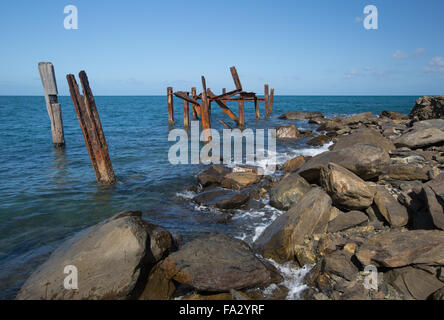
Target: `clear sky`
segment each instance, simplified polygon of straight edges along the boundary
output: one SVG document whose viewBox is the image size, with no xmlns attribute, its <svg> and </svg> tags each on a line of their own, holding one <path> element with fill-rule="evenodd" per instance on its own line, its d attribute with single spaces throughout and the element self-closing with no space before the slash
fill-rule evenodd
<svg viewBox="0 0 444 320">
<path fill-rule="evenodd" d="M 186 90 L 193 86 L 201 87 L 200 76 L 206 75 L 207 86 L 218 92 L 225 86 L 230 91 L 234 86 L 228 68 L 235 64 L 245 90 L 263 92 L 263 83 L 269 83 L 278 94 L 311 95 L 431 95 L 444 94 L 444 0 L 329 0 L 283 1 L 241 0 L 171 1 L 131 0 L 126 1 L 82 0 L 0 1 L 0 95 L 43 95 L 37 65 L 39 61 L 52 61 L 55 67 L 60 95 L 68 94 L 65 74 L 86 70 L 95 95 L 164 95 L 169 84 L 176 90 Z M 365 5 L 375 5 L 378 9 L 378 30 L 366 30 L 363 25 Z M 78 30 L 64 30 L 64 7 L 71 4 L 78 8 Z"/>
</svg>

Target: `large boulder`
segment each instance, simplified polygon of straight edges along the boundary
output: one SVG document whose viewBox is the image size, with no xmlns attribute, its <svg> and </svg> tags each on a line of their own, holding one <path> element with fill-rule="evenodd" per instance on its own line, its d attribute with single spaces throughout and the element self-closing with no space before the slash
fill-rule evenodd
<svg viewBox="0 0 444 320">
<path fill-rule="evenodd" d="M 293 260 L 295 253 L 295 248 L 303 243 L 305 237 L 309 235 L 325 233 L 329 221 L 331 209 L 331 198 L 321 189 L 316 187 L 304 194 L 300 201 L 288 211 L 279 217 L 268 227 L 264 231 L 256 241 L 254 245 L 257 251 L 267 258 L 271 258 L 279 262 Z"/>
<path fill-rule="evenodd" d="M 392 227 L 398 227 L 407 225 L 409 218 L 408 212 L 407 208 L 400 204 L 389 192 L 386 188 L 382 186 L 378 186 L 374 199 L 375 205 L 379 212 Z"/>
<path fill-rule="evenodd" d="M 311 187 L 309 183 L 303 178 L 296 173 L 291 173 L 283 178 L 276 184 L 275 184 L 270 191 L 270 204 L 275 207 L 279 209 L 287 210 L 292 206 L 298 203 L 304 194 L 310 191 Z"/>
<path fill-rule="evenodd" d="M 228 292 L 232 289 L 241 289 L 268 286 L 271 283 L 283 281 L 277 270 L 265 261 L 257 257 L 246 243 L 240 240 L 231 238 L 222 234 L 212 234 L 206 237 L 194 240 L 186 244 L 178 251 L 168 256 L 160 265 L 167 278 L 192 287 L 197 290 L 211 292 Z"/>
<path fill-rule="evenodd" d="M 295 125 L 292 124 L 290 125 L 276 127 L 276 137 L 277 139 L 286 140 L 290 140 L 299 139 L 301 136 L 301 134 Z"/>
<path fill-rule="evenodd" d="M 173 244 L 171 234 L 161 227 L 142 221 L 140 212 L 130 212 L 117 215 L 97 225 L 91 227 L 77 234 L 57 248 L 43 265 L 29 277 L 17 295 L 17 299 L 55 299 L 83 300 L 90 299 L 96 300 L 103 299 L 127 299 L 132 298 L 140 294 L 139 287 L 154 264 L 166 256 L 171 249 Z M 78 273 L 78 290 L 65 289 L 64 282 L 67 276 L 64 272 L 66 266 L 76 266 Z"/>
<path fill-rule="evenodd" d="M 291 111 L 279 116 L 279 119 L 290 120 L 308 120 L 316 118 L 322 118 L 324 117 L 322 113 L 320 112 L 311 112 L 295 111 Z"/>
<path fill-rule="evenodd" d="M 386 172 L 388 166 L 391 162 L 389 154 L 383 149 L 379 147 L 366 144 L 355 144 L 353 146 L 336 151 L 324 152 L 314 157 L 298 168 L 297 172 L 310 183 L 315 183 L 319 182 L 320 169 L 325 166 L 330 162 L 338 164 L 354 173 L 364 180 L 373 179 Z"/>
<path fill-rule="evenodd" d="M 425 96 L 418 99 L 415 105 L 408 116 L 414 121 L 426 120 L 433 119 L 444 118 L 444 96 L 439 96 L 433 97 L 429 96 Z"/>
<path fill-rule="evenodd" d="M 440 229 L 444 231 L 444 173 L 442 173 L 434 179 L 425 184 L 424 184 L 423 188 L 427 204 L 428 210 L 435 226 Z"/>
<path fill-rule="evenodd" d="M 414 129 L 404 134 L 398 138 L 394 140 L 395 147 L 407 147 L 411 149 L 416 149 L 436 145 L 440 145 L 444 143 L 444 131 L 434 128 L 430 128 L 426 129 Z"/>
<path fill-rule="evenodd" d="M 444 265 L 444 231 L 436 230 L 413 230 L 409 231 L 399 230 L 395 231 L 380 233 L 364 242 L 355 255 L 363 265 L 368 265 L 372 264 L 376 266 L 393 268 L 402 267 L 414 264 Z"/>
<path fill-rule="evenodd" d="M 359 143 L 368 144 L 383 148 L 384 150 L 388 152 L 395 149 L 395 145 L 389 140 L 383 136 L 377 131 L 373 129 L 369 128 L 361 129 L 349 135 L 339 137 L 337 141 L 331 150 L 335 151 L 349 147 Z"/>
<path fill-rule="evenodd" d="M 320 183 L 321 185 L 331 197 L 334 205 L 341 208 L 352 210 L 366 209 L 368 207 L 372 204 L 375 191 L 366 182 L 350 171 L 334 163 L 330 163 L 326 166 L 321 168 L 320 175 Z"/>
</svg>

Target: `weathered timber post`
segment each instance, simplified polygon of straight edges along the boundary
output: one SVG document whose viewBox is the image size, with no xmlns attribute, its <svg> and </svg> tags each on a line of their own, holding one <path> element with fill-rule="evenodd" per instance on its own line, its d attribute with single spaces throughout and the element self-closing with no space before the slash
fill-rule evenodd
<svg viewBox="0 0 444 320">
<path fill-rule="evenodd" d="M 198 120 L 198 116 L 197 107 L 195 104 L 192 104 L 192 114 L 193 120 Z M 196 94 L 196 89 L 197 88 L 193 87 L 191 89 L 191 95 L 193 99 L 196 99 L 197 93 Z"/>
<path fill-rule="evenodd" d="M 269 110 L 270 114 L 272 114 L 273 108 L 274 92 L 274 88 L 271 88 L 270 95 L 270 99 Z"/>
<path fill-rule="evenodd" d="M 48 62 L 40 62 L 38 65 L 40 75 L 44 91 L 45 98 L 47 111 L 50 119 L 51 125 L 51 129 L 53 142 L 55 147 L 64 147 L 65 145 L 64 133 L 61 106 L 58 102 L 58 93 L 54 70 L 52 63 Z"/>
<path fill-rule="evenodd" d="M 93 95 L 89 85 L 88 79 L 85 72 L 81 71 L 79 74 L 79 78 L 83 89 L 83 96 L 79 93 L 79 88 L 74 75 L 71 74 L 67 75 L 67 79 L 73 104 L 77 115 L 84 138 L 86 147 L 88 151 L 92 165 L 95 171 L 97 182 L 104 184 L 112 184 L 116 183 L 116 180 L 112 165 L 110 160 L 108 148 Z"/>
<path fill-rule="evenodd" d="M 269 88 L 268 84 L 265 84 L 264 87 L 264 92 L 265 108 L 265 116 L 267 117 L 269 114 Z"/>
<path fill-rule="evenodd" d="M 203 134 L 204 140 L 205 143 L 211 141 L 212 139 L 211 132 L 209 131 L 205 131 L 203 130 L 210 129 L 211 129 L 210 117 L 208 105 L 208 101 L 206 83 L 204 76 L 202 76 L 202 85 L 203 89 L 202 94 L 201 117 Z"/>
<path fill-rule="evenodd" d="M 260 120 L 260 116 L 259 103 L 258 99 L 255 95 L 254 99 L 255 109 L 256 116 L 256 120 Z"/>
<path fill-rule="evenodd" d="M 183 112 L 184 126 L 185 128 L 189 128 L 190 124 L 189 113 L 189 102 L 187 100 L 183 100 Z M 189 94 L 187 91 L 186 93 L 187 97 Z"/>
<path fill-rule="evenodd" d="M 226 92 L 226 88 L 223 88 L 222 90 L 222 94 L 225 94 Z"/>
<path fill-rule="evenodd" d="M 238 101 L 239 105 L 239 109 L 238 113 L 239 119 L 239 127 L 241 127 L 243 128 L 245 124 L 244 106 L 244 101 L 242 100 L 240 100 Z"/>
<path fill-rule="evenodd" d="M 174 115 L 173 96 L 173 89 L 172 87 L 168 87 L 167 90 L 167 94 L 168 112 L 168 121 L 169 125 L 174 125 L 175 123 L 174 119 Z"/>
</svg>

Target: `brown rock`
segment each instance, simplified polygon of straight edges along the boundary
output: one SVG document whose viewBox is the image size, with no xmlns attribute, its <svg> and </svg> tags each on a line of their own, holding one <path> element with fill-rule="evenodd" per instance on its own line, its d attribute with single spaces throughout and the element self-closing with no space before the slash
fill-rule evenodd
<svg viewBox="0 0 444 320">
<path fill-rule="evenodd" d="M 382 111 L 380 115 L 381 118 L 386 117 L 384 118 L 389 118 L 393 120 L 408 120 L 409 118 L 410 117 L 406 114 L 401 113 L 392 111 Z"/>
<path fill-rule="evenodd" d="M 280 181 L 271 189 L 270 194 L 270 204 L 275 207 L 281 209 L 288 209 L 292 206 L 298 203 L 304 194 L 311 190 L 310 184 L 296 173 L 291 173 Z"/>
<path fill-rule="evenodd" d="M 373 265 L 393 268 L 406 266 L 414 264 L 444 265 L 444 231 L 432 230 L 414 230 L 408 231 L 396 230 L 388 232 L 381 233 L 367 240 L 359 249 L 356 256 L 362 264 L 367 265 L 373 264 Z"/>
<path fill-rule="evenodd" d="M 240 190 L 244 188 L 259 182 L 262 178 L 263 176 L 262 175 L 251 172 L 233 172 L 225 175 L 222 180 L 221 185 L 223 188 L 234 189 Z"/>
<path fill-rule="evenodd" d="M 347 254 L 343 252 L 336 251 L 332 253 L 325 255 L 322 264 L 323 264 L 322 268 L 324 272 L 336 275 L 349 281 L 354 280 L 357 276 L 358 270 L 351 261 L 351 255 Z"/>
<path fill-rule="evenodd" d="M 444 173 L 442 173 L 434 179 L 425 184 L 423 187 L 424 192 L 428 209 L 434 225 L 439 229 L 444 230 Z"/>
<path fill-rule="evenodd" d="M 320 112 L 310 112 L 296 111 L 292 111 L 279 116 L 279 119 L 290 120 L 309 120 L 317 118 L 322 118 L 324 117 L 322 113 Z"/>
<path fill-rule="evenodd" d="M 342 149 L 347 148 L 359 143 L 366 144 L 374 145 L 374 146 L 382 148 L 387 152 L 388 152 L 396 148 L 395 147 L 394 144 L 389 140 L 383 136 L 377 131 L 373 129 L 370 128 L 360 129 L 349 135 L 339 137 L 335 144 L 332 148 L 333 152 Z"/>
<path fill-rule="evenodd" d="M 302 136 L 296 126 L 292 124 L 293 125 L 281 126 L 277 127 L 276 130 L 276 138 L 278 139 L 285 140 L 289 140 L 298 139 Z"/>
<path fill-rule="evenodd" d="M 308 145 L 313 146 L 321 146 L 331 141 L 331 138 L 325 135 L 319 135 L 312 139 L 307 142 Z"/>
<path fill-rule="evenodd" d="M 366 182 L 350 171 L 334 163 L 330 163 L 321 169 L 320 180 L 321 185 L 331 197 L 334 205 L 343 208 L 354 210 L 364 209 L 370 206 L 373 201 L 374 192 L 373 188 L 369 187 Z"/>
<path fill-rule="evenodd" d="M 407 181 L 416 181 L 414 180 L 427 181 L 428 177 L 427 171 L 420 167 L 416 165 L 410 164 L 393 164 L 388 167 L 387 175 L 392 179 Z"/>
<path fill-rule="evenodd" d="M 407 225 L 409 218 L 407 208 L 400 204 L 388 191 L 385 187 L 379 186 L 376 193 L 374 197 L 374 201 L 376 206 L 380 213 L 386 220 L 390 225 L 394 227 L 398 227 Z"/>
<path fill-rule="evenodd" d="M 329 222 L 328 227 L 328 232 L 332 232 L 332 233 L 344 230 L 353 227 L 358 226 L 368 221 L 368 218 L 366 214 L 360 211 L 352 211 L 348 212 L 343 212 L 338 215 L 335 219 Z"/>
<path fill-rule="evenodd" d="M 266 286 L 274 282 L 280 282 L 282 279 L 275 268 L 266 262 L 260 259 L 253 253 L 245 242 L 220 234 L 212 234 L 210 236 L 194 240 L 186 244 L 178 251 L 168 256 L 160 265 L 168 279 L 172 279 L 180 283 L 188 285 L 200 291 L 217 292 L 229 291 L 231 289 L 239 289 Z"/>
<path fill-rule="evenodd" d="M 151 270 L 145 288 L 139 298 L 139 300 L 170 300 L 174 293 L 176 289 L 176 287 L 173 281 L 167 278 L 163 270 L 159 268 L 159 263 Z"/>
<path fill-rule="evenodd" d="M 416 149 L 435 145 L 439 145 L 444 143 L 444 131 L 434 128 L 430 128 L 426 129 L 415 129 L 409 132 L 404 134 L 400 137 L 395 140 L 394 143 L 396 147 L 407 147 L 411 149 Z"/>
<path fill-rule="evenodd" d="M 425 300 L 429 297 L 440 288 L 444 287 L 444 283 L 440 281 L 434 276 L 422 270 L 408 266 L 410 267 L 406 267 L 392 270 L 388 276 L 389 283 L 390 283 L 397 289 L 406 295 L 410 295 L 414 298 L 418 300 Z"/>
<path fill-rule="evenodd" d="M 305 236 L 314 234 L 325 233 L 327 226 L 331 209 L 331 199 L 321 188 L 314 188 L 308 192 L 305 193 L 296 206 L 294 206 L 287 212 L 276 219 L 261 235 L 255 242 L 255 248 L 267 258 L 272 258 L 279 262 L 292 260 L 294 256 L 294 247 L 303 243 Z"/>
<path fill-rule="evenodd" d="M 305 162 L 305 157 L 301 155 L 285 162 L 285 163 L 282 168 L 283 171 L 291 172 L 294 171 Z"/>
<path fill-rule="evenodd" d="M 314 157 L 298 168 L 296 172 L 298 173 L 310 183 L 314 183 L 319 182 L 320 169 L 324 166 L 331 162 L 338 164 L 354 173 L 364 180 L 375 178 L 386 172 L 387 167 L 391 162 L 390 157 L 386 151 L 379 147 L 366 144 L 358 144 L 336 151 L 325 152 Z"/>
</svg>

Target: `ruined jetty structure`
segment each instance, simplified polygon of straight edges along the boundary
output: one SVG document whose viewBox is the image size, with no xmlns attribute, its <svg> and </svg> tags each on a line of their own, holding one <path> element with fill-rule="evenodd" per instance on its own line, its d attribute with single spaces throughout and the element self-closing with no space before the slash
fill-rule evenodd
<svg viewBox="0 0 444 320">
<path fill-rule="evenodd" d="M 269 84 L 264 84 L 264 98 L 259 98 L 255 92 L 250 92 L 244 91 L 236 69 L 233 65 L 230 70 L 234 83 L 235 89 L 227 92 L 224 87 L 221 95 L 216 95 L 211 89 L 206 87 L 206 79 L 202 75 L 202 92 L 198 95 L 195 87 L 191 88 L 191 92 L 181 91 L 174 92 L 172 87 L 167 87 L 168 122 L 170 126 L 175 125 L 174 114 L 173 95 L 183 100 L 184 127 L 190 127 L 189 106 L 191 103 L 193 120 L 201 120 L 202 130 L 211 129 L 211 105 L 214 101 L 230 119 L 234 121 L 235 125 L 241 129 L 245 127 L 245 102 L 253 102 L 255 107 L 256 120 L 260 120 L 260 115 L 259 102 L 264 102 L 265 117 L 267 117 L 272 113 L 274 93 L 274 89 L 269 90 Z M 238 101 L 238 116 L 227 106 L 226 102 L 235 102 Z M 205 142 L 211 141 L 211 135 L 208 130 L 204 135 Z M 220 118 L 219 122 L 230 129 L 233 127 Z"/>
</svg>

